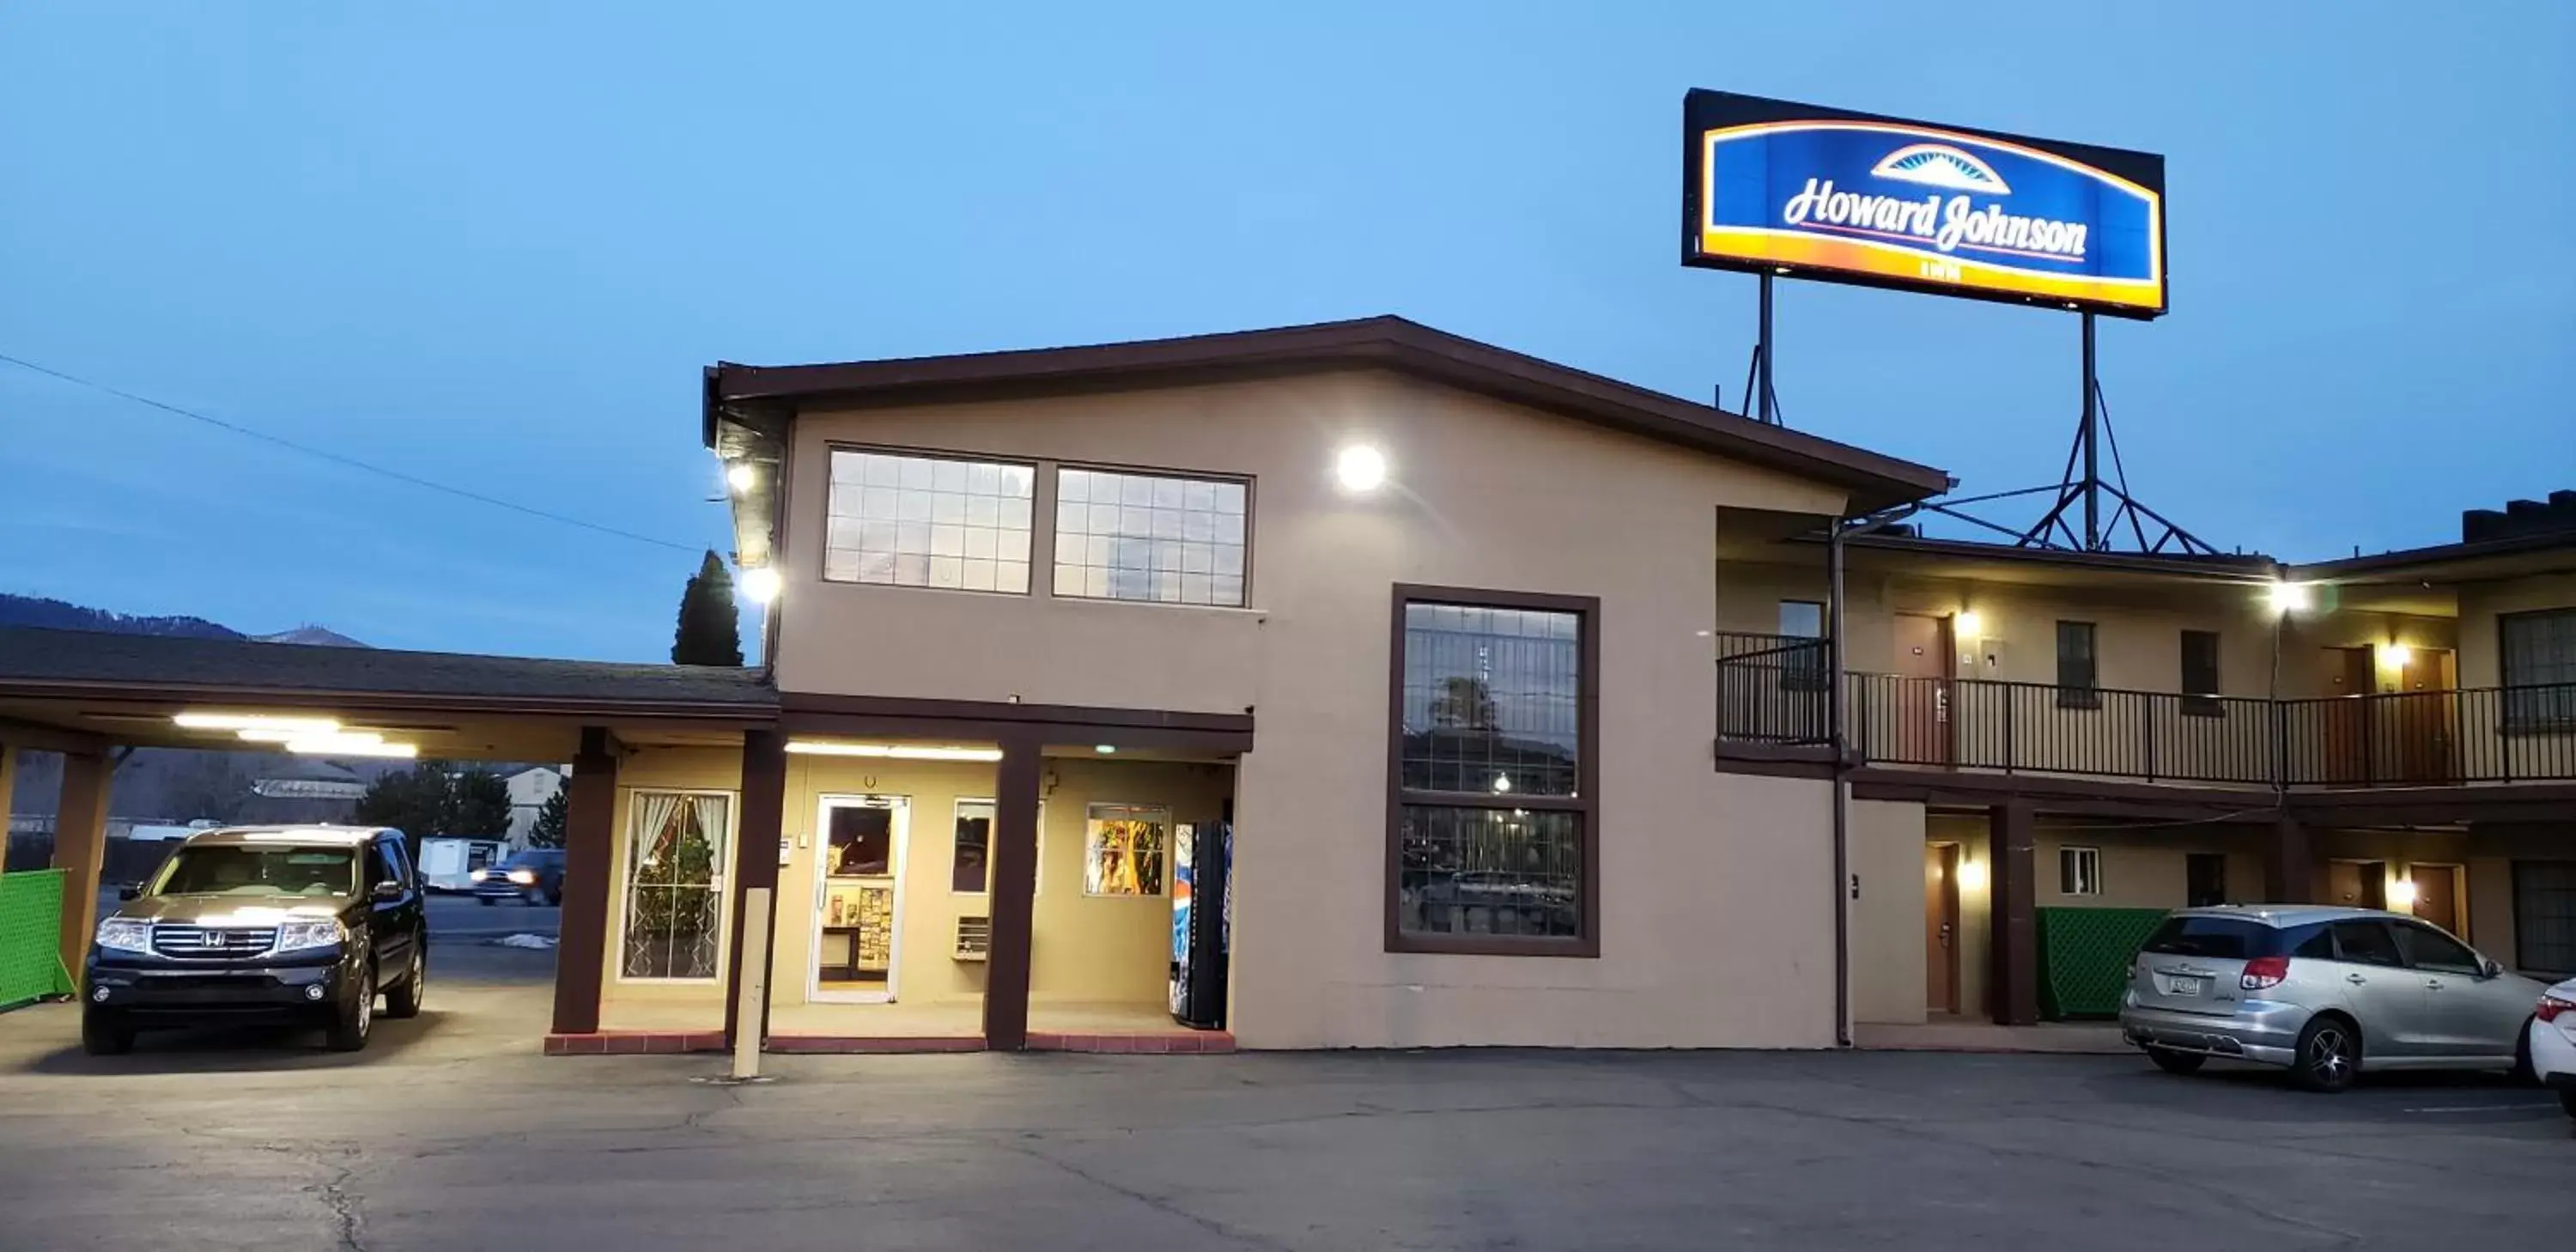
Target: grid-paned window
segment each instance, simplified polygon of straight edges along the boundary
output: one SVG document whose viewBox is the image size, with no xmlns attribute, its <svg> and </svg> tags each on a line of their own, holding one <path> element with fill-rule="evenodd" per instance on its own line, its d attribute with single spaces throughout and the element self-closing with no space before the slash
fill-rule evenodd
<svg viewBox="0 0 2576 1252">
<path fill-rule="evenodd" d="M 867 450 L 838 449 L 832 453 L 824 577 L 833 581 L 1025 594 L 1028 590 L 1034 465 Z"/>
<path fill-rule="evenodd" d="M 2060 848 L 2060 893 L 2071 896 L 2093 896 L 2101 894 L 2102 889 L 2100 849 L 2092 847 L 2065 846 Z"/>
<path fill-rule="evenodd" d="M 2508 614 L 2499 617 L 2501 673 L 2508 729 L 2557 730 L 2576 728 L 2576 609 Z"/>
<path fill-rule="evenodd" d="M 2097 679 L 2096 633 L 2095 624 L 2090 622 L 2061 620 L 2056 623 L 2057 706 L 2072 708 L 2099 708 L 2100 700 Z"/>
<path fill-rule="evenodd" d="M 1053 587 L 1058 596 L 1233 607 L 1245 604 L 1246 571 L 1247 485 L 1237 481 L 1067 467 L 1058 471 Z"/>
<path fill-rule="evenodd" d="M 2512 864 L 2516 966 L 2524 971 L 2576 975 L 2576 861 L 2516 860 Z"/>
<path fill-rule="evenodd" d="M 1392 777 L 1394 792 L 1388 944 L 1390 950 L 1597 955 L 1596 716 L 1591 702 L 1598 656 L 1591 601 L 1578 598 L 1398 588 Z"/>
</svg>

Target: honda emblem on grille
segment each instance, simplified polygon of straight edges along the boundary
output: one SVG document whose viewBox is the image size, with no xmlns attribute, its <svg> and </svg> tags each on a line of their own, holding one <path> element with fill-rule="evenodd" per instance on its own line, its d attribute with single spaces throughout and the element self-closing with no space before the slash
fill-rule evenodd
<svg viewBox="0 0 2576 1252">
<path fill-rule="evenodd" d="M 221 933 L 216 931 L 209 930 L 200 932 L 200 946 L 211 948 L 218 948 L 222 946 L 223 940 Z"/>
</svg>

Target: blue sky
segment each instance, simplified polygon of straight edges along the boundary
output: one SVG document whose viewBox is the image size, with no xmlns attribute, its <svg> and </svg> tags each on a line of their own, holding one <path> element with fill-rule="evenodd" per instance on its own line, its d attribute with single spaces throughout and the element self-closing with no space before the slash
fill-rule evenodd
<svg viewBox="0 0 2576 1252">
<path fill-rule="evenodd" d="M 2138 494 L 2213 542 L 2308 559 L 2455 539 L 2458 511 L 2576 485 L 2576 67 L 2576 5 L 2526 0 L 2430 22 L 2401 4 L 2060 6 L 2012 15 L 1889 4 L 1095 6 L 651 5 L 12 4 L 0 10 L 0 352 L 412 472 L 692 546 L 727 546 L 713 463 L 697 443 L 696 376 L 706 362 L 832 360 L 1111 340 L 1390 313 L 1693 398 L 1739 391 L 1753 331 L 1753 279 L 1677 265 L 1678 104 L 1697 85 L 2167 153 L 2174 312 L 2159 323 L 2102 322 L 2102 375 Z M 658 660 L 694 557 L 388 483 L 0 364 L 0 589 L 272 631 L 312 620 L 382 645 Z M 1778 390 L 1792 426 L 1949 468 L 1973 492 L 2053 481 L 2075 418 L 2077 319 L 2065 314 L 1813 284 L 1781 288 Z"/>
</svg>

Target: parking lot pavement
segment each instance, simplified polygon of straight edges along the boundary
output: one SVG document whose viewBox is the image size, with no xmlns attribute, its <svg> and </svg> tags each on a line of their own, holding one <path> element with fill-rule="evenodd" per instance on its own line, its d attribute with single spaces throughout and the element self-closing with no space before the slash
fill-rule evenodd
<svg viewBox="0 0 2576 1252">
<path fill-rule="evenodd" d="M 2129 1057 L 1910 1054 L 1339 1053 L 1172 1057 L 1044 1056 L 770 1057 L 776 1084 L 734 1089 L 695 1081 L 721 1072 L 715 1057 L 541 1058 L 545 985 L 449 977 L 419 1021 L 384 1022 L 366 1054 L 335 1056 L 306 1041 L 225 1034 L 96 1061 L 78 1054 L 68 1007 L 0 1014 L 1 1244 L 13 1248 L 299 1248 L 966 1249 L 1932 1248 L 2259 1249 L 2555 1246 L 2576 1215 L 2576 1137 L 2542 1093 L 2480 1078 L 2375 1083 L 2341 1097 L 2302 1096 L 2251 1070 L 2175 1079 Z"/>
</svg>

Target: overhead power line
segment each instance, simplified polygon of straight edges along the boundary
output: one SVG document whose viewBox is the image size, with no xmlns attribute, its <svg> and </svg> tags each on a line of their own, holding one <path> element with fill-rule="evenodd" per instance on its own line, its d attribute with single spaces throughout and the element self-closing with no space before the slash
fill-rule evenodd
<svg viewBox="0 0 2576 1252">
<path fill-rule="evenodd" d="M 534 517 L 637 542 L 684 552 L 698 552 L 703 545 L 682 544 L 539 508 L 436 481 L 313 446 L 2 353 L 0 362 L 136 403 L 332 463 L 419 487 Z"/>
</svg>

